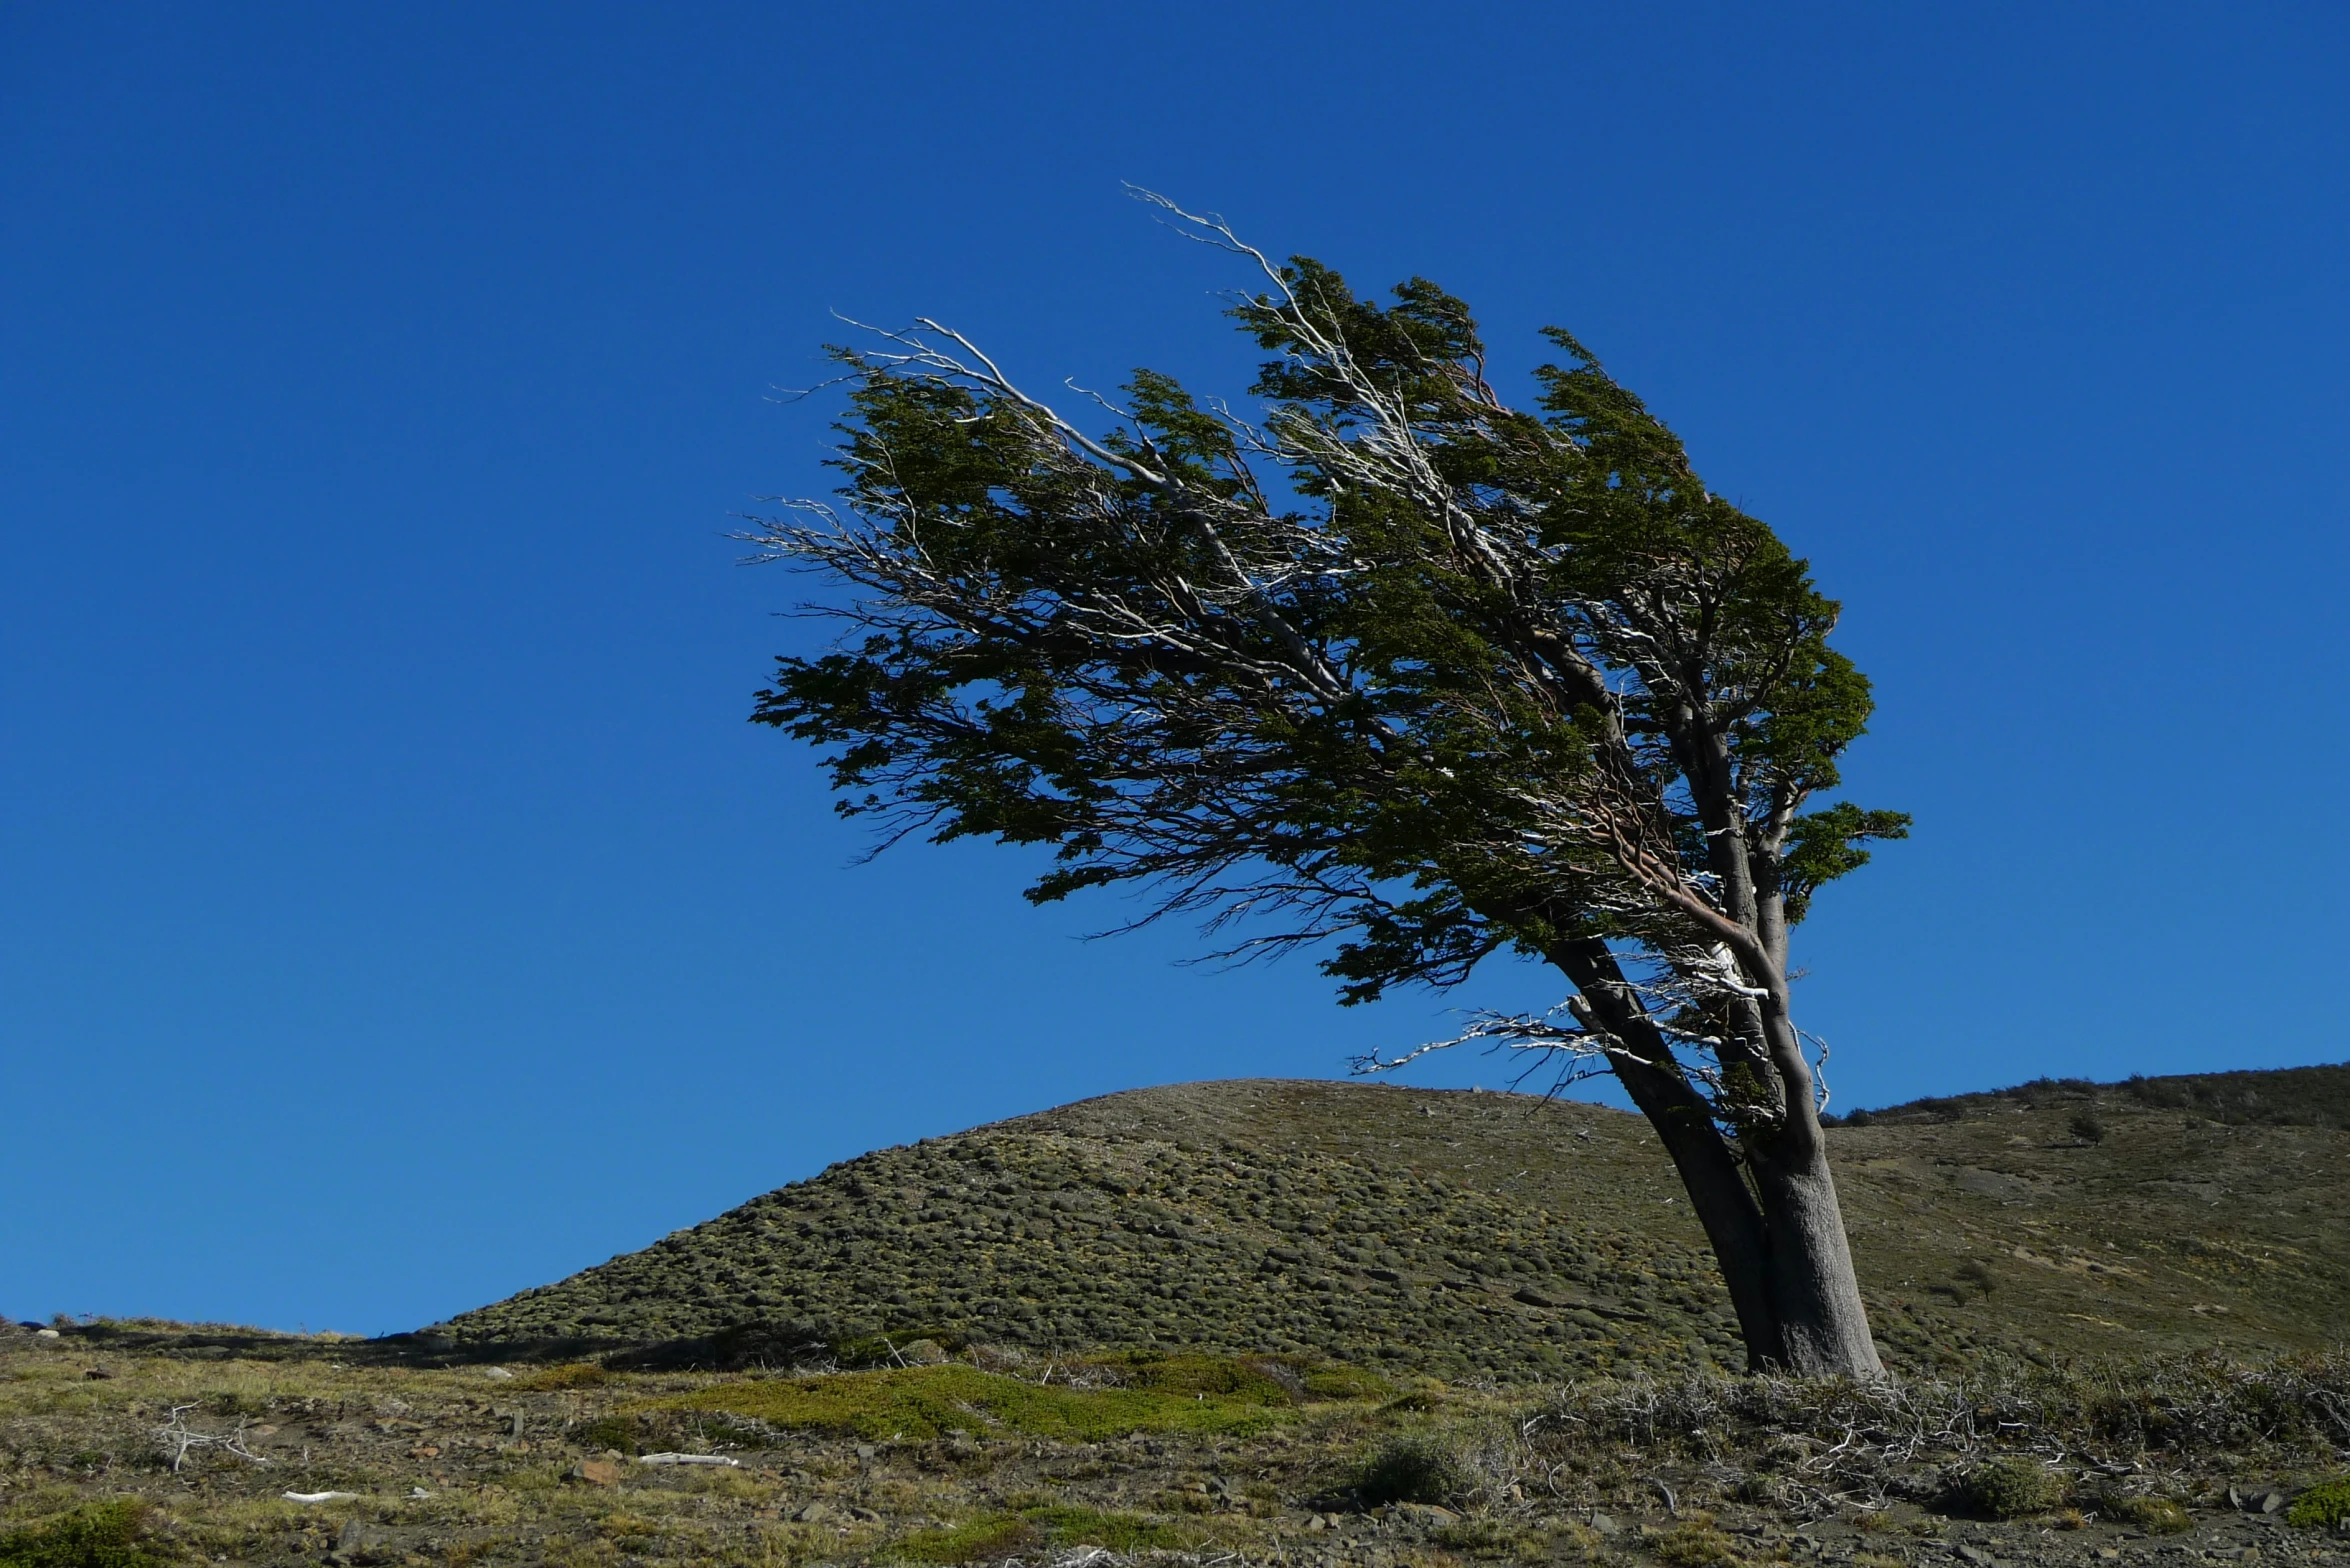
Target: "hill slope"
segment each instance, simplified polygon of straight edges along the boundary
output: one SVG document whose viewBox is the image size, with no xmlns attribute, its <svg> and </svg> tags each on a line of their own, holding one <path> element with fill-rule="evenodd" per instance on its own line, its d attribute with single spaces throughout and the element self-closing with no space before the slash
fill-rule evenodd
<svg viewBox="0 0 2350 1568">
<path fill-rule="evenodd" d="M 1661 1150 L 1635 1116 L 1528 1096 L 1318 1082 L 1240 1081 L 1136 1090 L 857 1158 L 611 1262 L 436 1326 L 435 1339 L 654 1347 L 692 1358 L 886 1351 L 873 1336 L 983 1342 L 1044 1354 L 1109 1344 L 1294 1351 L 1435 1373 L 1519 1380 L 1641 1365 L 1742 1364 L 1725 1295 Z M 2331 1108 L 2350 1104 L 2350 1067 L 2101 1087 L 2067 1082 L 1897 1108 L 1829 1133 L 1865 1294 L 1889 1357 L 1912 1365 L 1992 1349 L 2095 1354 L 2212 1348 L 2264 1352 L 2329 1344 L 2350 1317 L 2350 1134 Z M 2096 1142 L 2072 1125 L 2085 1115 L 2099 1124 Z"/>
</svg>

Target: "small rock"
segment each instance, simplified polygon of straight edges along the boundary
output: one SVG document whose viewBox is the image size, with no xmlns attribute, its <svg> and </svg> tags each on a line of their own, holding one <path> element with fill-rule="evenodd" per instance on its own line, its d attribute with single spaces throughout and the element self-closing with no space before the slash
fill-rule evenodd
<svg viewBox="0 0 2350 1568">
<path fill-rule="evenodd" d="M 42 1328 L 35 1331 L 35 1337 L 50 1340 L 56 1340 L 61 1337 L 60 1332 L 52 1328 Z"/>
<path fill-rule="evenodd" d="M 897 1349 L 897 1356 L 909 1366 L 921 1366 L 942 1364 L 949 1359 L 947 1350 L 935 1340 L 923 1337 Z"/>
<path fill-rule="evenodd" d="M 2257 1500 L 2258 1512 L 2265 1514 L 2275 1514 L 2280 1512 L 2287 1506 L 2287 1498 L 2282 1491 L 2271 1489 Z"/>
<path fill-rule="evenodd" d="M 1594 1511 L 1590 1518 L 1590 1527 L 1599 1534 L 1611 1537 L 1620 1533 L 1621 1527 L 1618 1522 L 1606 1513 Z"/>
<path fill-rule="evenodd" d="M 623 1472 L 618 1461 L 606 1459 L 592 1459 L 580 1462 L 565 1473 L 565 1478 L 593 1485 L 609 1487 L 619 1485 Z"/>
<path fill-rule="evenodd" d="M 857 1457 L 862 1460 L 869 1460 L 875 1457 L 877 1453 L 877 1445 L 869 1444 L 858 1444 L 855 1450 Z"/>
<path fill-rule="evenodd" d="M 820 1523 L 834 1516 L 836 1511 L 829 1505 L 821 1501 L 815 1501 L 804 1506 L 790 1516 L 793 1521 L 805 1523 Z"/>
<path fill-rule="evenodd" d="M 385 1533 L 355 1518 L 345 1521 L 338 1532 L 335 1546 L 327 1556 L 330 1562 L 355 1568 L 365 1568 L 385 1561 L 387 1555 L 383 1549 L 387 1539 Z"/>
<path fill-rule="evenodd" d="M 1309 1533 L 1319 1533 L 1327 1528 L 1323 1516 L 1317 1513 L 1308 1517 L 1305 1527 Z"/>
<path fill-rule="evenodd" d="M 1395 1506 L 1393 1512 L 1394 1516 L 1425 1525 L 1439 1525 L 1456 1520 L 1459 1516 L 1453 1511 L 1438 1505 L 1417 1503 L 1402 1503 Z"/>
<path fill-rule="evenodd" d="M 1993 1554 L 1979 1547 L 1968 1544 L 1959 1544 L 1953 1547 L 1953 1554 L 1974 1568 L 1996 1568 L 1997 1560 Z"/>
</svg>

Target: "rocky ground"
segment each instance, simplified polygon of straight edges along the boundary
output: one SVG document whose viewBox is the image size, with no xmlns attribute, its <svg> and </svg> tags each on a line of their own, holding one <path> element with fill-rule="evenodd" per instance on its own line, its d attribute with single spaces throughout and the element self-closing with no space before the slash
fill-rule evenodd
<svg viewBox="0 0 2350 1568">
<path fill-rule="evenodd" d="M 913 1366 L 808 1376 L 614 1371 L 598 1365 L 443 1364 L 382 1344 L 96 1324 L 0 1335 L 0 1568 L 135 1568 L 145 1563 L 490 1564 L 1173 1562 L 1402 1565 L 1537 1563 L 1724 1568 L 1780 1562 L 1927 1565 L 2350 1562 L 2350 1535 L 2287 1521 L 2297 1503 L 2350 1467 L 2326 1412 L 2350 1394 L 2339 1360 L 2259 1371 L 2150 1369 L 2134 1405 L 2126 1385 L 1910 1384 L 1897 1394 L 1708 1378 L 1508 1389 L 1383 1378 L 1294 1358 L 1109 1359 L 1072 1366 L 906 1345 Z"/>
</svg>

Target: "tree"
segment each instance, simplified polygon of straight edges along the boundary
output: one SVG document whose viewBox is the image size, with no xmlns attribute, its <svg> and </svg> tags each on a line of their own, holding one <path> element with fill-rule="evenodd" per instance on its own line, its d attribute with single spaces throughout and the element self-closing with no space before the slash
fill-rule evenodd
<svg viewBox="0 0 2350 1568">
<path fill-rule="evenodd" d="M 1721 1265 L 1753 1365 L 1861 1376 L 1879 1372 L 1824 1149 L 1814 1075 L 1790 1008 L 1787 936 L 1820 886 L 1866 862 L 1868 840 L 1903 836 L 1907 818 L 1823 799 L 1872 708 L 1867 679 L 1825 642 L 1839 611 L 1770 529 L 1704 488 L 1675 436 L 1563 330 L 1533 413 L 1499 400 L 1466 306 L 1417 277 L 1376 304 L 1306 257 L 1277 266 L 1223 226 L 1144 193 L 1191 235 L 1254 262 L 1264 283 L 1230 312 L 1264 350 L 1258 422 L 1198 402 L 1168 376 L 1137 371 L 1110 433 L 1094 437 L 1020 389 L 973 343 L 927 319 L 863 352 L 836 348 L 853 407 L 836 458 L 843 504 L 797 501 L 750 536 L 764 552 L 856 590 L 815 610 L 847 628 L 829 654 L 783 658 L 753 717 L 825 748 L 840 812 L 876 818 L 885 844 L 913 833 L 1053 847 L 1031 900 L 1126 884 L 1147 894 L 1145 921 L 1190 912 L 1239 960 L 1315 944 L 1349 1004 L 1404 983 L 1449 987 L 1504 950 L 1550 964 L 1573 990 L 1548 1016 L 1483 1016 L 1461 1037 L 1546 1054 L 1618 1078 L 1670 1153 Z"/>
</svg>

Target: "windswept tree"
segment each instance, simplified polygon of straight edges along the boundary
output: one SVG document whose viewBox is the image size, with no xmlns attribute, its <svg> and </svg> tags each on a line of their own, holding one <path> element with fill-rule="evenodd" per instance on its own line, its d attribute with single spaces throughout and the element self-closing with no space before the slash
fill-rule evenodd
<svg viewBox="0 0 2350 1568">
<path fill-rule="evenodd" d="M 1868 840 L 1902 836 L 1906 817 L 1823 800 L 1872 707 L 1867 680 L 1826 642 L 1839 611 L 1770 529 L 1706 489 L 1673 434 L 1563 330 L 1531 413 L 1498 398 L 1466 306 L 1419 278 L 1372 302 L 1309 258 L 1277 266 L 1222 225 L 1149 196 L 1194 236 L 1252 261 L 1264 278 L 1231 312 L 1266 353 L 1251 421 L 1144 370 L 1093 435 L 1019 388 L 969 340 L 926 319 L 864 351 L 839 350 L 854 407 L 837 454 L 843 504 L 798 501 L 752 536 L 766 554 L 845 585 L 817 612 L 846 624 L 831 653 L 784 658 L 754 717 L 824 748 L 841 812 L 875 818 L 887 840 L 981 835 L 1056 851 L 1031 900 L 1124 884 L 1144 893 L 1148 918 L 1189 912 L 1239 957 L 1314 945 L 1350 1004 L 1404 983 L 1449 988 L 1503 950 L 1551 965 L 1572 990 L 1547 1016 L 1483 1016 L 1463 1035 L 1613 1073 L 1668 1149 L 1722 1267 L 1752 1364 L 1818 1374 L 1879 1372 L 1823 1144 L 1814 1073 L 1791 1009 L 1787 940 L 1819 886 L 1863 864 Z"/>
</svg>

